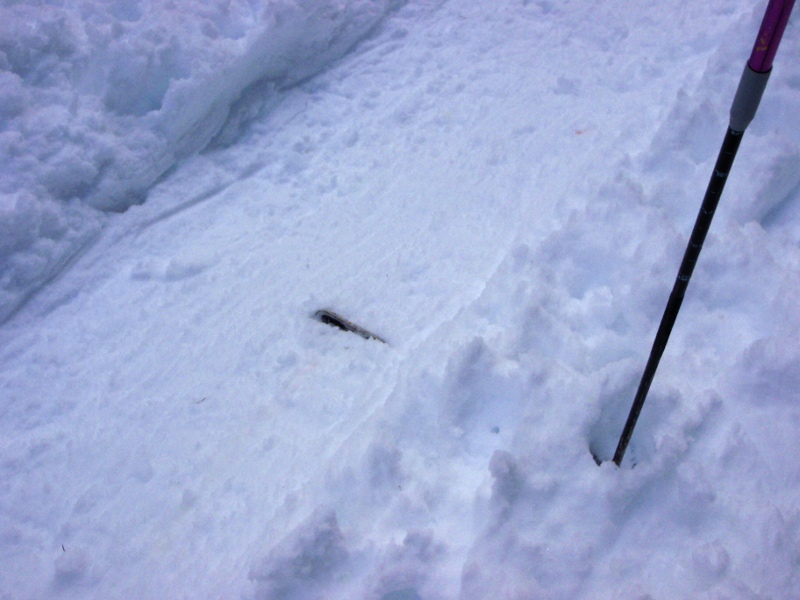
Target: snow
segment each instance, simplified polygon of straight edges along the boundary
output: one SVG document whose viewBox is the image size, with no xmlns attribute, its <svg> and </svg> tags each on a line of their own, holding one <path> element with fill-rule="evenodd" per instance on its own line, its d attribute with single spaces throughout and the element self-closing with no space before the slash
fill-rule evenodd
<svg viewBox="0 0 800 600">
<path fill-rule="evenodd" d="M 4 160 L 0 172 L 2 184 L 3 230 L 0 318 L 8 317 L 31 293 L 44 284 L 100 232 L 104 218 L 96 211 L 122 211 L 145 200 L 151 187 L 180 160 L 205 148 L 224 145 L 251 119 L 258 115 L 280 92 L 317 73 L 372 31 L 395 5 L 393 0 L 268 1 L 184 2 L 138 0 L 126 2 L 73 2 L 63 6 L 43 6 L 34 1 L 15 3 L 1 9 L 0 60 L 3 81 L 0 144 Z"/>
<path fill-rule="evenodd" d="M 789 22 L 760 111 L 747 131 L 681 313 L 621 469 L 610 462 L 727 124 L 727 112 L 766 4 L 733 0 L 597 3 L 508 0 L 315 0 L 184 2 L 17 2 L 0 7 L 0 170 L 0 598 L 216 598 L 430 600 L 465 598 L 792 598 L 800 593 L 800 144 L 800 34 L 797 16 Z M 320 307 L 334 310 L 386 340 L 386 345 L 329 327 L 311 317 Z"/>
</svg>

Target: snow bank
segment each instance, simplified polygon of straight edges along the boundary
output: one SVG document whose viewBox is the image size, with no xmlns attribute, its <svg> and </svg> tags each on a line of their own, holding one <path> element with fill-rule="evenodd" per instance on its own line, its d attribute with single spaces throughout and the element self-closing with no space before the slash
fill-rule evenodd
<svg viewBox="0 0 800 600">
<path fill-rule="evenodd" d="M 210 145 L 230 144 L 243 124 L 261 112 L 279 93 L 319 71 L 369 33 L 401 0 L 280 0 L 215 2 L 151 0 L 120 2 L 71 2 L 59 6 L 30 0 L 0 7 L 0 322 L 31 293 L 51 278 L 95 236 L 103 224 L 103 212 L 122 211 L 144 200 L 151 185 L 181 159 Z"/>
<path fill-rule="evenodd" d="M 76 263 L 0 328 L 0 593 L 12 598 L 197 598 L 420 600 L 520 598 L 794 598 L 800 588 L 800 345 L 800 188 L 798 184 L 800 93 L 800 21 L 790 22 L 762 107 L 745 138 L 661 366 L 620 470 L 610 462 L 721 141 L 730 102 L 763 8 L 743 0 L 600 3 L 527 0 L 409 2 L 347 60 L 292 90 L 263 118 L 257 117 L 282 86 L 270 79 L 250 86 L 231 105 L 231 116 L 208 143 L 220 150 L 195 154 L 149 190 L 148 202 L 112 217 L 85 199 L 47 200 L 36 183 L 13 204 L 16 222 L 39 221 L 41 253 L 17 251 L 18 272 L 38 281 L 60 239 L 104 230 Z M 171 104 L 168 90 L 157 110 L 121 95 L 97 113 L 110 123 L 147 123 Z M 389 340 L 384 345 L 328 327 L 309 316 L 327 305 Z M 173 119 L 143 133 L 165 135 L 183 114 Z M 123 29 L 131 16 L 111 15 Z"/>
</svg>

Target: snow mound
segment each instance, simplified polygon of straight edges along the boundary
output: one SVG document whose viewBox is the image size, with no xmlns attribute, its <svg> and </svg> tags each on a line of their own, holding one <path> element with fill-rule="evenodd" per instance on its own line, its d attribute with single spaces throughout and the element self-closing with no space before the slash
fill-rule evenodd
<svg viewBox="0 0 800 600">
<path fill-rule="evenodd" d="M 130 2 L 72 2 L 57 6 L 31 0 L 0 7 L 0 252 L 0 321 L 8 317 L 30 294 L 47 281 L 96 236 L 103 222 L 102 212 L 123 210 L 144 200 L 150 187 L 180 160 L 209 146 L 232 143 L 243 125 L 263 111 L 280 93 L 324 68 L 368 34 L 403 0 L 280 0 L 216 2 L 153 0 Z"/>
</svg>

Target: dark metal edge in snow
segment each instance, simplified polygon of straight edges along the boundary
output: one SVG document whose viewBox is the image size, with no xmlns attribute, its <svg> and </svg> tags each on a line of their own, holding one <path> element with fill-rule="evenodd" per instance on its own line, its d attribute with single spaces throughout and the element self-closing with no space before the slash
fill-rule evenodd
<svg viewBox="0 0 800 600">
<path fill-rule="evenodd" d="M 365 329 L 346 319 L 333 311 L 326 309 L 322 309 L 314 312 L 314 318 L 325 324 L 333 326 L 345 331 L 354 333 L 366 339 L 373 339 L 385 344 L 387 342 L 377 335 Z"/>
</svg>

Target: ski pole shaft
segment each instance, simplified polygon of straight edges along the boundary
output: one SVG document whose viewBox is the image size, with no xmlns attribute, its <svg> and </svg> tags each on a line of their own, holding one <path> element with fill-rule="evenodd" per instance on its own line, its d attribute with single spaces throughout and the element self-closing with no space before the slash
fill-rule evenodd
<svg viewBox="0 0 800 600">
<path fill-rule="evenodd" d="M 675 282 L 662 318 L 641 380 L 628 417 L 618 443 L 613 460 L 616 465 L 620 466 L 677 317 L 689 283 L 745 130 L 754 117 L 768 80 L 773 60 L 790 15 L 795 0 L 770 0 L 756 42 L 741 79 L 731 107 L 729 126 L 721 148 Z"/>
<path fill-rule="evenodd" d="M 710 226 L 715 211 L 742 138 L 742 133 L 729 128 L 727 132 L 720 152 L 688 245 L 659 327 L 641 380 L 630 412 L 618 444 L 613 460 L 619 466 L 626 450 L 658 366 L 668 341 L 684 298 L 686 290 Z"/>
<path fill-rule="evenodd" d="M 764 15 L 761 26 L 747 65 L 754 71 L 761 73 L 771 71 L 773 61 L 794 5 L 795 0 L 770 0 Z"/>
</svg>

